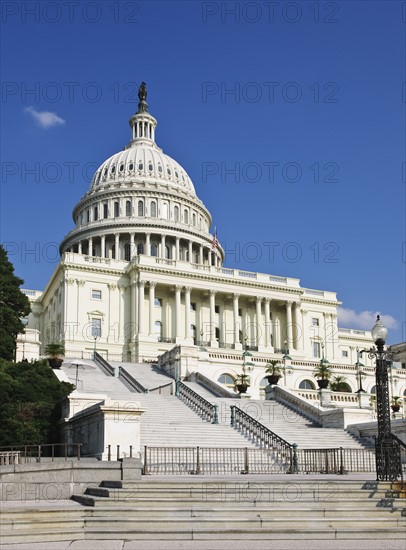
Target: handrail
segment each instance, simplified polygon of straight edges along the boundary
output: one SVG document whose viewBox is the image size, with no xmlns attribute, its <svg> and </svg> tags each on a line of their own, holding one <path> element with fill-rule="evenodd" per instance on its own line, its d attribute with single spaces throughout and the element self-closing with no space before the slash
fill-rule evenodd
<svg viewBox="0 0 406 550">
<path fill-rule="evenodd" d="M 317 407 L 300 396 L 284 388 L 278 386 L 274 386 L 273 389 L 277 401 L 292 408 L 292 409 L 313 421 L 323 426 L 323 421 L 320 412 L 321 412 Z"/>
<path fill-rule="evenodd" d="M 115 376 L 115 369 L 108 363 L 106 359 L 104 359 L 98 352 L 94 352 L 94 361 L 104 370 L 106 374 L 113 376 Z"/>
<path fill-rule="evenodd" d="M 161 391 L 159 391 L 163 388 L 165 388 L 171 386 L 173 387 L 173 381 L 168 382 L 170 383 L 165 384 L 152 388 L 149 389 L 149 393 L 159 393 L 160 395 Z M 158 390 L 158 392 L 155 391 Z"/>
<path fill-rule="evenodd" d="M 188 406 L 194 410 L 204 418 L 214 424 L 218 424 L 218 408 L 217 404 L 213 404 L 208 401 L 193 390 L 184 384 L 182 381 L 177 382 L 178 390 L 178 397 Z"/>
<path fill-rule="evenodd" d="M 139 393 L 147 393 L 150 391 L 139 382 L 121 366 L 118 367 L 119 373 L 118 378 L 125 383 L 127 383 L 130 387 L 130 388 L 134 389 Z"/>
<path fill-rule="evenodd" d="M 297 444 L 291 444 L 252 417 L 235 405 L 231 405 L 231 426 L 240 431 L 251 439 L 255 443 L 261 446 L 272 450 L 276 455 L 278 459 L 288 460 L 290 463 L 289 473 L 297 473 L 298 469 L 297 454 Z"/>
<path fill-rule="evenodd" d="M 0 453 L 19 453 L 18 463 L 27 463 L 27 459 L 34 459 L 38 462 L 41 462 L 41 458 L 51 458 L 51 461 L 58 457 L 55 451 L 59 448 L 63 447 L 63 454 L 60 458 L 66 459 L 75 457 L 80 462 L 81 455 L 80 448 L 83 444 L 79 443 L 53 443 L 51 444 L 25 445 L 1 446 L 0 449 Z M 74 450 L 76 446 L 76 453 Z M 44 450 L 46 454 L 44 456 Z"/>
<path fill-rule="evenodd" d="M 219 384 L 208 378 L 199 372 L 195 373 L 195 378 L 196 382 L 201 383 L 202 386 L 210 389 L 216 392 L 219 396 L 229 398 L 235 398 L 233 399 L 239 398 L 239 394 L 230 391 L 225 388 Z"/>
</svg>

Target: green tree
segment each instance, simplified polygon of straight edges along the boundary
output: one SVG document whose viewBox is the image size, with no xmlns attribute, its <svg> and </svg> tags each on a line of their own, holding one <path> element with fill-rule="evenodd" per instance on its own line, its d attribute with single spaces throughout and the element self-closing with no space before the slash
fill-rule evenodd
<svg viewBox="0 0 406 550">
<path fill-rule="evenodd" d="M 20 319 L 27 316 L 31 310 L 29 300 L 26 295 L 21 292 L 20 287 L 24 281 L 14 274 L 14 268 L 12 264 L 8 259 L 6 251 L 2 245 L 0 245 L 0 358 L 9 360 L 13 360 L 15 356 L 16 342 L 16 338 L 18 334 L 24 332 L 24 326 Z"/>
<path fill-rule="evenodd" d="M 45 361 L 14 363 L 0 359 L 0 446 L 34 445 L 41 443 L 52 443 L 57 442 L 57 433 L 55 428 L 60 416 L 60 401 L 75 388 L 72 384 L 59 381 Z"/>
</svg>

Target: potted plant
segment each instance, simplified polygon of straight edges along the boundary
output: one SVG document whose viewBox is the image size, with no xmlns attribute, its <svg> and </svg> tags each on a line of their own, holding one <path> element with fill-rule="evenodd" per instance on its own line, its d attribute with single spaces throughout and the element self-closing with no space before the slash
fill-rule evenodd
<svg viewBox="0 0 406 550">
<path fill-rule="evenodd" d="M 63 357 L 62 357 L 65 353 L 65 349 L 63 343 L 49 343 L 45 348 L 45 354 L 47 355 L 48 361 L 49 366 L 54 369 L 59 369 L 61 366 L 63 361 Z"/>
<path fill-rule="evenodd" d="M 320 389 L 325 389 L 329 386 L 329 381 L 332 375 L 332 372 L 330 367 L 328 361 L 323 359 L 314 370 L 313 373 L 317 380 L 318 385 Z"/>
<path fill-rule="evenodd" d="M 392 399 L 391 407 L 393 412 L 395 413 L 399 411 L 401 406 L 402 399 L 398 396 L 394 396 Z"/>
<path fill-rule="evenodd" d="M 335 375 L 337 376 L 334 376 L 330 385 L 332 391 L 339 392 L 349 392 L 349 387 L 344 376 L 339 375 Z"/>
<path fill-rule="evenodd" d="M 251 381 L 250 376 L 245 373 L 236 376 L 235 381 L 235 387 L 239 393 L 246 393 L 247 390 L 250 385 Z"/>
<path fill-rule="evenodd" d="M 279 380 L 282 376 L 282 370 L 277 360 L 272 360 L 267 363 L 265 371 L 268 374 L 267 379 L 269 384 L 273 385 L 277 385 Z"/>
</svg>

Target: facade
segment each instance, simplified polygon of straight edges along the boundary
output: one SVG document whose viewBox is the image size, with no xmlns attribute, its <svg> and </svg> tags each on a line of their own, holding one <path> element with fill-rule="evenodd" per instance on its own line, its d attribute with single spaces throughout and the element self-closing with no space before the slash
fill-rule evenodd
<svg viewBox="0 0 406 550">
<path fill-rule="evenodd" d="M 269 360 L 278 359 L 284 364 L 282 384 L 293 390 L 316 391 L 313 369 L 323 357 L 330 362 L 334 374 L 344 376 L 349 389 L 348 400 L 355 402 L 360 379 L 357 374 L 358 350 L 372 347 L 370 332 L 337 327 L 337 310 L 340 304 L 334 292 L 302 287 L 299 279 L 239 270 L 224 266 L 224 251 L 216 236 L 210 233 L 211 215 L 197 195 L 193 183 L 185 170 L 158 147 L 155 141 L 156 120 L 148 111 L 145 87 L 140 86 L 138 112 L 130 118 L 131 140 L 125 149 L 109 158 L 96 170 L 89 190 L 72 210 L 75 226 L 65 237 L 60 246 L 61 259 L 44 291 L 25 291 L 33 302 L 26 333 L 20 340 L 18 354 L 22 356 L 22 338 L 35 342 L 40 355 L 48 342 L 64 341 L 67 356 L 88 358 L 96 351 L 111 361 L 153 362 L 166 357 L 171 361 L 171 349 L 180 357 L 181 377 L 195 372 L 228 385 L 241 370 L 243 350 L 251 351 L 251 394 L 257 397 L 263 394 L 265 366 Z M 363 354 L 363 388 L 371 393 L 375 384 L 372 360 Z M 396 395 L 403 395 L 406 389 L 405 372 L 398 368 L 396 372 Z"/>
</svg>

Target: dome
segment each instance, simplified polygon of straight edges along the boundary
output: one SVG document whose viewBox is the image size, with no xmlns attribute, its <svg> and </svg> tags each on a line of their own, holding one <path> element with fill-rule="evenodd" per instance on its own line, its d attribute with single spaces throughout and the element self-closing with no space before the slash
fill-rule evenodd
<svg viewBox="0 0 406 550">
<path fill-rule="evenodd" d="M 151 184 L 183 190 L 195 195 L 195 189 L 189 176 L 182 166 L 166 154 L 153 143 L 149 144 L 135 140 L 130 146 L 123 151 L 115 154 L 105 161 L 95 172 L 90 189 L 90 193 L 119 184 Z"/>
</svg>

